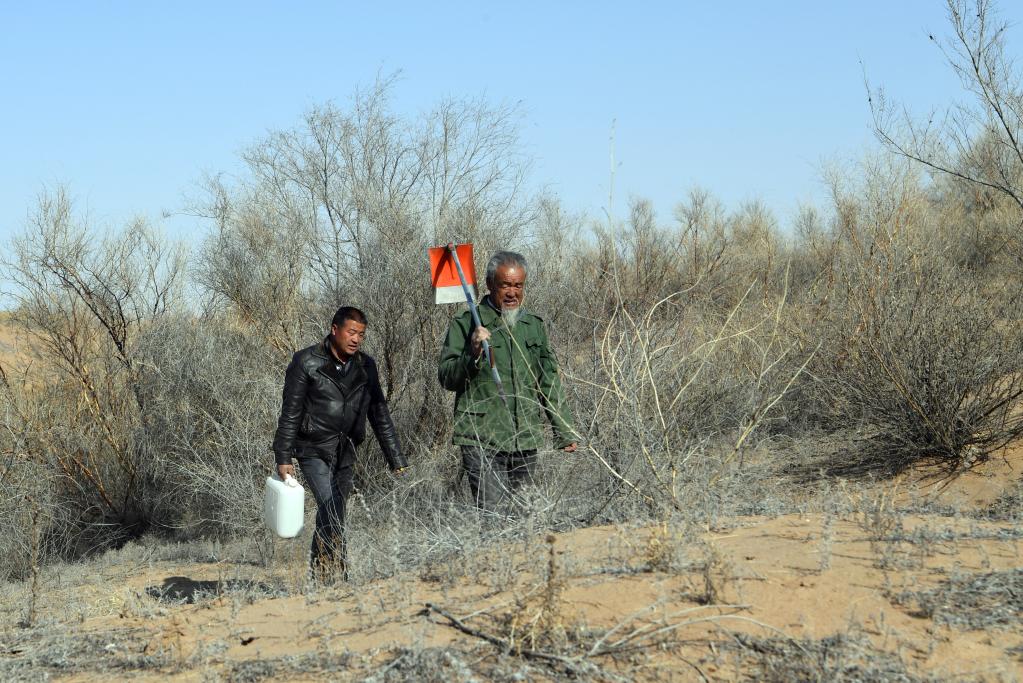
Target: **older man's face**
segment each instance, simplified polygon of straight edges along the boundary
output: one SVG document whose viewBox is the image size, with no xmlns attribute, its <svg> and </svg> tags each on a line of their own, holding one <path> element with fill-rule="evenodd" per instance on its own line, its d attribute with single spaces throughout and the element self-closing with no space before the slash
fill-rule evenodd
<svg viewBox="0 0 1023 683">
<path fill-rule="evenodd" d="M 495 275 L 492 292 L 492 298 L 495 304 L 502 310 L 516 308 L 520 306 L 523 300 L 526 274 L 523 269 L 515 265 L 510 264 L 497 267 Z"/>
</svg>

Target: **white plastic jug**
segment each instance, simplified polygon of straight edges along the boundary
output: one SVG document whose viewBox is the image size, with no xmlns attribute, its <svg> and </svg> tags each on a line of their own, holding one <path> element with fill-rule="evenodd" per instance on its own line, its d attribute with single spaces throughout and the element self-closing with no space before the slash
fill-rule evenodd
<svg viewBox="0 0 1023 683">
<path fill-rule="evenodd" d="M 282 538 L 293 538 L 301 532 L 304 524 L 304 489 L 295 478 L 289 475 L 283 481 L 275 476 L 267 477 L 264 496 L 263 517 L 266 524 L 276 535 Z"/>
</svg>

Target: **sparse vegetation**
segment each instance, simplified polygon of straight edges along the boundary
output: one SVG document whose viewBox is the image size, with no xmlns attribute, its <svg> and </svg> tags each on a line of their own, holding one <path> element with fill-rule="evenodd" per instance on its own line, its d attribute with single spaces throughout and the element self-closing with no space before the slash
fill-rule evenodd
<svg viewBox="0 0 1023 683">
<path fill-rule="evenodd" d="M 140 220 L 104 236 L 78 212 L 66 188 L 44 194 L 4 265 L 11 325 L 32 340 L 33 353 L 0 359 L 0 595 L 12 628 L 0 633 L 0 679 L 206 670 L 229 680 L 360 676 L 374 681 L 560 679 L 612 681 L 657 676 L 668 656 L 694 680 L 928 680 L 885 640 L 887 632 L 852 629 L 823 638 L 792 637 L 750 616 L 741 596 L 751 582 L 771 583 L 776 567 L 746 572 L 756 554 L 736 559 L 723 532 L 786 514 L 810 524 L 799 586 L 827 579 L 851 557 L 883 576 L 888 598 L 941 626 L 1019 632 L 1023 575 L 985 554 L 971 573 L 934 566 L 968 542 L 990 541 L 1019 558 L 1020 520 L 1022 495 L 1018 483 L 971 519 L 977 528 L 913 526 L 910 515 L 969 516 L 907 502 L 891 479 L 922 467 L 949 480 L 992 462 L 1023 435 L 1023 307 L 1019 119 L 1021 96 L 983 0 L 976 22 L 959 2 L 949 2 L 955 37 L 948 58 L 983 104 L 957 115 L 985 125 L 936 133 L 893 118 L 889 101 L 873 93 L 878 135 L 894 155 L 867 157 L 860 167 L 830 172 L 831 206 L 804 208 L 789 235 L 757 201 L 729 210 L 704 190 L 692 189 L 665 224 L 642 198 L 596 222 L 568 214 L 554 196 L 527 196 L 514 109 L 475 100 L 445 100 L 421 117 L 403 121 L 388 106 L 389 80 L 355 96 L 349 106 L 314 106 L 294 128 L 272 132 L 243 153 L 244 173 L 209 178 L 192 210 L 211 230 L 193 255 Z M 451 310 L 433 306 L 425 273 L 425 248 L 448 240 L 473 242 L 479 256 L 499 247 L 519 248 L 531 261 L 527 305 L 545 318 L 564 374 L 581 446 L 576 454 L 542 452 L 538 484 L 519 496 L 515 515 L 497 525 L 481 520 L 465 496 L 450 435 L 449 398 L 435 381 L 438 346 Z M 369 342 L 413 469 L 403 480 L 384 474 L 374 442 L 363 448 L 349 510 L 351 583 L 331 589 L 305 581 L 307 536 L 285 543 L 261 531 L 258 505 L 289 354 L 316 340 L 340 303 L 356 303 L 369 315 Z M 224 654 L 247 644 L 238 624 L 187 649 L 176 626 L 157 638 L 139 625 L 69 636 L 66 625 L 110 614 L 126 620 L 162 620 L 179 608 L 227 609 L 234 621 L 248 607 L 267 600 L 303 601 L 303 609 L 345 602 L 345 628 L 327 611 L 304 626 L 323 651 L 250 659 Z M 143 570 L 180 561 L 217 566 L 217 577 L 164 576 L 146 586 L 120 586 L 94 602 L 67 599 L 66 586 L 96 587 L 70 567 L 89 559 L 102 571 L 119 562 Z M 671 585 L 637 614 L 591 619 L 566 597 L 572 588 L 609 577 Z M 449 648 L 417 641 L 350 651 L 335 644 L 384 618 L 465 638 Z M 561 556 L 559 536 L 602 525 L 627 530 L 604 558 Z M 469 582 L 478 590 L 469 614 L 443 600 Z M 929 568 L 948 577 L 943 583 L 891 588 L 896 572 L 917 583 Z M 438 593 L 425 605 L 404 591 L 413 586 Z"/>
<path fill-rule="evenodd" d="M 938 588 L 900 595 L 900 601 L 915 603 L 921 616 L 961 629 L 977 630 L 995 628 L 1008 628 L 1019 629 L 1023 615 L 1023 569 L 970 574 L 958 572 L 942 583 Z"/>
<path fill-rule="evenodd" d="M 838 635 L 819 640 L 772 638 L 756 638 L 739 635 L 733 648 L 741 659 L 739 680 L 781 682 L 791 681 L 826 681 L 847 682 L 870 681 L 894 681 L 905 683 L 928 680 L 910 673 L 906 665 L 896 656 L 878 649 L 863 634 L 854 633 Z"/>
</svg>

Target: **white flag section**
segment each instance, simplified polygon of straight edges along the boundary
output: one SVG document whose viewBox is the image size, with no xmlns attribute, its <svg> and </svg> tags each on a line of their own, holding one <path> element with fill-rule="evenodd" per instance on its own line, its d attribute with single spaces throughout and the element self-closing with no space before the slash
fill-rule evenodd
<svg viewBox="0 0 1023 683">
<path fill-rule="evenodd" d="M 435 304 L 450 304 L 465 303 L 466 299 L 464 291 L 460 284 L 456 286 L 439 287 L 435 289 Z M 475 287 L 473 287 L 474 296 L 476 296 Z"/>
</svg>

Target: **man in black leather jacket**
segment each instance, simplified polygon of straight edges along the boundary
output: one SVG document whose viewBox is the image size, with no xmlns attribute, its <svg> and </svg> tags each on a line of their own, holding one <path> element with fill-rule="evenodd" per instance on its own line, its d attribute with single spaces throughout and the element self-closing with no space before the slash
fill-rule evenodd
<svg viewBox="0 0 1023 683">
<path fill-rule="evenodd" d="M 339 309 L 333 318 L 330 332 L 324 341 L 295 353 L 286 371 L 281 411 L 273 444 L 278 473 L 281 478 L 294 474 L 293 457 L 297 458 L 318 505 L 311 554 L 311 567 L 314 578 L 330 581 L 338 570 L 342 579 L 347 577 L 344 532 L 346 500 L 353 488 L 353 467 L 357 448 L 364 438 L 367 416 L 392 471 L 400 475 L 407 467 L 380 383 L 374 359 L 359 350 L 365 337 L 367 318 L 361 310 L 347 306 Z"/>
</svg>

